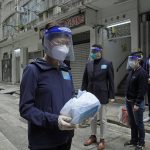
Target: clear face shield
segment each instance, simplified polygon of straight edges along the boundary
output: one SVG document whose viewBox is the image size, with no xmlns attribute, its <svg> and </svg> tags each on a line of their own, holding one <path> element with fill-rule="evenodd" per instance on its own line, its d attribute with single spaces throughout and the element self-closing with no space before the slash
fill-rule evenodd
<svg viewBox="0 0 150 150">
<path fill-rule="evenodd" d="M 93 60 L 101 58 L 101 53 L 103 49 L 98 47 L 91 47 L 91 55 L 90 55 Z"/>
<path fill-rule="evenodd" d="M 141 58 L 137 56 L 128 56 L 128 65 L 133 69 L 135 69 L 139 63 L 142 58 Z"/>
<path fill-rule="evenodd" d="M 72 34 L 70 29 L 66 27 L 61 27 L 55 26 L 45 31 L 43 43 L 44 50 L 47 55 L 57 60 L 62 61 L 66 60 L 71 61 L 75 60 L 74 59 L 74 54 L 72 38 Z"/>
</svg>

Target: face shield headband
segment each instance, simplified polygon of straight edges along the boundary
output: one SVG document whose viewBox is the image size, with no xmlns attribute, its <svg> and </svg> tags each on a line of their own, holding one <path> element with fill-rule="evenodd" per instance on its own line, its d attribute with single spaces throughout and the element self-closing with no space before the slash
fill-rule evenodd
<svg viewBox="0 0 150 150">
<path fill-rule="evenodd" d="M 66 27 L 63 27 L 55 26 L 51 28 L 50 28 L 45 31 L 43 42 L 43 47 L 46 54 L 51 57 L 59 60 L 60 60 L 59 56 L 56 58 L 56 55 L 54 58 L 52 50 L 54 51 L 54 49 L 59 47 L 60 49 L 61 47 L 61 51 L 63 54 L 63 47 L 67 46 L 66 47 L 68 48 L 68 52 L 65 58 L 63 59 L 68 60 L 72 60 L 73 62 L 74 58 L 74 53 L 72 39 L 72 33 L 70 29 Z M 63 60 L 62 58 L 61 60 Z"/>
<path fill-rule="evenodd" d="M 100 52 L 104 49 L 97 47 L 91 47 L 91 52 L 94 53 Z"/>
<path fill-rule="evenodd" d="M 56 33 L 63 33 L 69 36 L 69 37 L 72 36 L 72 33 L 70 29 L 66 27 L 62 27 L 56 26 L 54 27 L 52 27 L 46 30 L 44 36 L 45 37 L 49 39 L 51 35 L 51 34 Z"/>
<path fill-rule="evenodd" d="M 128 60 L 131 61 L 141 60 L 143 58 L 142 54 L 141 56 L 136 56 L 132 55 L 134 56 L 128 56 Z"/>
</svg>

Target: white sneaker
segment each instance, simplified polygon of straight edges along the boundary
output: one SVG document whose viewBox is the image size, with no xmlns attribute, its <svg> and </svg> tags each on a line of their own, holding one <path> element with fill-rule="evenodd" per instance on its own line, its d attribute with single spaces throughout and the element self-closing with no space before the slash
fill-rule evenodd
<svg viewBox="0 0 150 150">
<path fill-rule="evenodd" d="M 150 117 L 148 117 L 144 119 L 143 122 L 149 122 L 150 121 Z"/>
</svg>

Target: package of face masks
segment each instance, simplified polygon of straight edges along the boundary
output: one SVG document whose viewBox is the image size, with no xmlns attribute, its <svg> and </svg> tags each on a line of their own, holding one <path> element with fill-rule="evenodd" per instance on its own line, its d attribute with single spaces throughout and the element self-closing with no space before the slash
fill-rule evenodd
<svg viewBox="0 0 150 150">
<path fill-rule="evenodd" d="M 83 91 L 79 91 L 77 97 L 75 97 L 71 99 L 65 104 L 60 113 L 61 114 L 72 118 L 72 119 L 71 123 L 76 124 L 80 124 L 85 120 L 91 118 L 95 116 L 97 112 L 100 108 L 101 105 L 99 101 L 96 97 L 96 96 L 89 92 Z"/>
</svg>

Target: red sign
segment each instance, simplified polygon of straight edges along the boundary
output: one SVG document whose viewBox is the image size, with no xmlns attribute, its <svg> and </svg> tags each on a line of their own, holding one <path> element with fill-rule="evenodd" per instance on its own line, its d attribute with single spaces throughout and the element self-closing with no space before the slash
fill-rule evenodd
<svg viewBox="0 0 150 150">
<path fill-rule="evenodd" d="M 74 28 L 85 24 L 85 14 L 83 13 L 79 14 L 78 14 L 70 17 L 66 19 L 56 21 L 59 22 L 57 23 L 63 26 L 68 26 L 66 27 Z M 43 29 L 40 29 L 39 34 L 40 40 L 43 36 L 44 32 L 44 28 L 42 28 Z"/>
<path fill-rule="evenodd" d="M 83 13 L 81 14 L 79 14 L 72 16 L 71 17 L 60 21 L 60 25 L 61 24 L 68 27 L 73 28 L 74 28 L 81 25 L 85 24 L 85 14 Z"/>
</svg>

